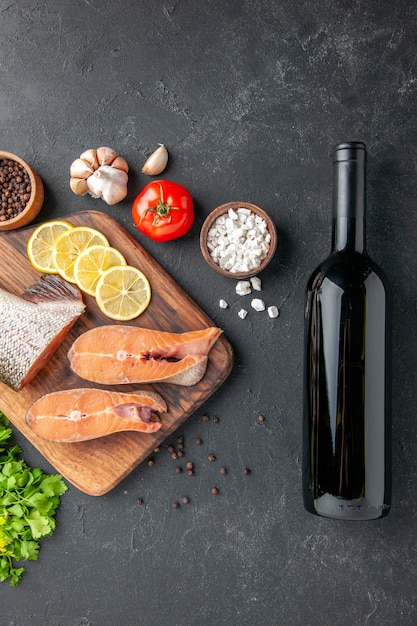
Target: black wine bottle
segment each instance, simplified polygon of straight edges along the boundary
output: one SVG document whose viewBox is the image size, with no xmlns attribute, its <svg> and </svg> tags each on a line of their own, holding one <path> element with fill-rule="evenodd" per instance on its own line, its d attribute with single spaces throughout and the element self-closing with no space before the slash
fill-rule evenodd
<svg viewBox="0 0 417 626">
<path fill-rule="evenodd" d="M 390 511 L 391 483 L 390 350 L 390 310 L 385 279 L 377 266 L 368 256 L 365 245 L 366 176 L 366 147 L 361 141 L 338 144 L 334 150 L 333 164 L 334 170 L 332 248 L 330 255 L 313 273 L 307 284 L 305 315 L 304 408 L 303 431 L 303 494 L 305 508 L 312 513 L 336 519 L 369 520 L 384 516 Z"/>
</svg>

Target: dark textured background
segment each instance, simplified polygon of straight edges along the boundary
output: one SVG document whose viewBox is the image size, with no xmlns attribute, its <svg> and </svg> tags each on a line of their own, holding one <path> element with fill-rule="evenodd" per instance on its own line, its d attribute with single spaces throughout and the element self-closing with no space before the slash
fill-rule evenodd
<svg viewBox="0 0 417 626">
<path fill-rule="evenodd" d="M 140 466 L 110 494 L 94 499 L 71 487 L 62 499 L 55 535 L 43 541 L 38 563 L 29 563 L 20 587 L 0 586 L 0 626 L 271 625 L 408 625 L 417 624 L 417 506 L 416 381 L 416 183 L 417 5 L 409 0 L 310 0 L 116 1 L 0 0 L 0 90 L 1 148 L 18 154 L 37 167 L 46 187 L 46 199 L 38 222 L 88 208 L 106 211 L 122 223 L 226 333 L 236 352 L 235 368 L 223 387 L 182 428 L 188 454 L 199 468 L 193 478 L 177 475 L 167 449 L 159 453 L 154 467 Z M 335 142 L 362 139 L 369 147 L 368 246 L 372 257 L 383 267 L 394 289 L 393 334 L 393 510 L 386 520 L 344 523 L 317 518 L 303 511 L 300 482 L 302 381 L 303 290 L 309 273 L 330 250 L 331 152 Z M 252 310 L 244 322 L 236 314 L 245 301 L 234 294 L 234 281 L 217 277 L 203 262 L 197 240 L 204 217 L 216 205 L 234 199 L 257 202 L 271 214 L 277 226 L 280 244 L 274 261 L 264 273 L 262 299 L 281 308 L 276 321 Z M 139 170 L 159 141 L 166 144 L 172 157 L 164 176 L 188 186 L 196 202 L 196 222 L 187 237 L 161 246 L 135 234 L 130 215 L 131 200 L 148 180 Z M 110 145 L 127 159 L 131 167 L 128 199 L 112 208 L 93 198 L 74 196 L 69 187 L 69 166 L 85 148 Z M 18 434 L 27 461 L 51 470 L 40 455 Z M 174 511 L 169 504 L 185 494 L 191 503 Z M 221 418 L 219 423 L 201 421 L 204 412 Z M 217 308 L 220 296 L 231 303 L 227 311 Z M 217 464 L 206 461 L 209 452 L 216 452 Z M 218 474 L 220 464 L 230 469 L 226 477 Z M 214 483 L 221 491 L 215 498 L 209 491 Z M 199 449 L 193 443 L 198 435 L 205 441 Z M 246 465 L 253 471 L 248 477 L 241 472 Z"/>
</svg>

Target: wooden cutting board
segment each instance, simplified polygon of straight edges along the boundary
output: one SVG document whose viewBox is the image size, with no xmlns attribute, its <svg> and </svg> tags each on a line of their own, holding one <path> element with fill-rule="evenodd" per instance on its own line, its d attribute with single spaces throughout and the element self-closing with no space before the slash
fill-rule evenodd
<svg viewBox="0 0 417 626">
<path fill-rule="evenodd" d="M 87 310 L 76 323 L 65 341 L 35 379 L 18 393 L 0 382 L 0 408 L 7 417 L 44 456 L 59 473 L 80 490 L 90 495 L 98 496 L 110 491 L 139 464 L 213 394 L 229 375 L 233 365 L 233 350 L 227 339 L 222 335 L 211 349 L 206 374 L 198 384 L 192 387 L 165 384 L 141 386 L 157 391 L 163 396 L 168 406 L 168 411 L 163 417 L 163 428 L 155 434 L 119 433 L 86 442 L 63 444 L 44 441 L 33 434 L 25 422 L 25 414 L 33 402 L 41 396 L 53 391 L 94 385 L 81 379 L 70 370 L 67 353 L 74 339 L 88 329 L 113 322 L 102 314 L 92 297 L 82 294 Z M 152 300 L 147 310 L 138 318 L 128 324 L 174 332 L 181 332 L 213 326 L 213 322 L 187 294 L 122 226 L 112 218 L 99 211 L 85 211 L 65 217 L 72 225 L 87 225 L 99 229 L 108 239 L 111 244 L 122 252 L 128 263 L 141 269 L 149 279 L 152 291 Z M 1 257 L 0 272 L 0 287 L 18 295 L 41 276 L 31 265 L 26 256 L 26 244 L 35 227 L 0 234 Z M 136 389 L 134 385 L 120 385 L 114 388 L 122 392 Z"/>
</svg>

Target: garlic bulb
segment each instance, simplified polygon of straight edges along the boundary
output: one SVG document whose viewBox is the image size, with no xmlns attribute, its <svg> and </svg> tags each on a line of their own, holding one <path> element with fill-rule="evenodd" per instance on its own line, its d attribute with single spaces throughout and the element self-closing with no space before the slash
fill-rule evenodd
<svg viewBox="0 0 417 626">
<path fill-rule="evenodd" d="M 73 162 L 70 168 L 70 186 L 73 192 L 79 195 L 84 195 L 88 193 L 95 198 L 102 198 L 107 204 L 112 205 L 118 203 L 126 197 L 127 193 L 128 176 L 129 166 L 125 159 L 117 154 L 113 149 L 106 147 L 101 147 L 97 149 L 89 149 L 83 152 L 78 159 Z"/>
<path fill-rule="evenodd" d="M 159 144 L 160 147 L 148 158 L 144 165 L 142 169 L 142 173 L 149 175 L 157 175 L 161 173 L 166 167 L 168 160 L 168 152 L 166 148 L 163 144 Z"/>
</svg>

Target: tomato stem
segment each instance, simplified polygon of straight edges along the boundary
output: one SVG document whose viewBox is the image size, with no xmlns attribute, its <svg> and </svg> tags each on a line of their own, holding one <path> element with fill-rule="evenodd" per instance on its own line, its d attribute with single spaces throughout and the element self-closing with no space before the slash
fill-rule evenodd
<svg viewBox="0 0 417 626">
<path fill-rule="evenodd" d="M 141 219 L 143 219 L 149 211 L 155 212 L 153 221 L 153 225 L 159 224 L 158 223 L 159 218 L 170 218 L 169 214 L 171 210 L 178 210 L 178 207 L 173 207 L 167 204 L 160 200 L 156 206 L 147 208 L 143 213 Z"/>
<path fill-rule="evenodd" d="M 160 217 L 166 217 L 168 216 L 171 209 L 177 210 L 177 207 L 173 207 L 165 203 L 161 200 L 160 200 L 155 208 L 156 214 Z"/>
<path fill-rule="evenodd" d="M 158 224 L 158 218 L 168 218 L 171 210 L 178 210 L 178 207 L 174 207 L 164 202 L 163 195 L 163 190 L 160 184 L 160 199 L 155 207 L 149 207 L 143 212 L 142 219 L 143 219 L 149 211 L 155 211 L 153 222 L 153 226 Z"/>
</svg>

